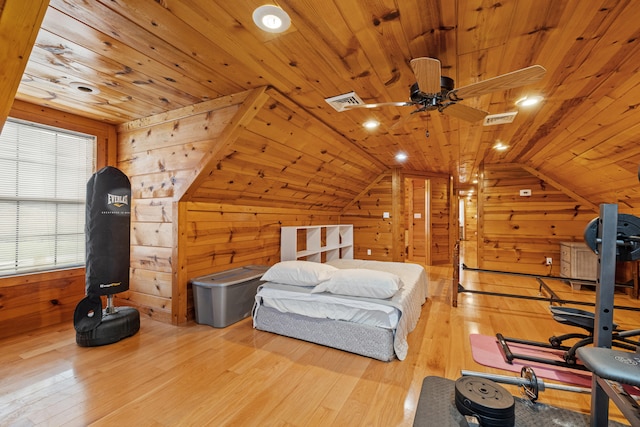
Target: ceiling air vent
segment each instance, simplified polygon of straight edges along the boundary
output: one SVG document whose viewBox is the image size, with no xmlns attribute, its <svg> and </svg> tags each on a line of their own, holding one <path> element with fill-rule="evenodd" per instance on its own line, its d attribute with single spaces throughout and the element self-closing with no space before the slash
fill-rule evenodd
<svg viewBox="0 0 640 427">
<path fill-rule="evenodd" d="M 512 123 L 515 117 L 519 112 L 515 111 L 513 112 L 509 112 L 497 114 L 489 115 L 485 116 L 483 125 L 486 126 L 505 124 Z"/>
<path fill-rule="evenodd" d="M 326 102 L 333 107 L 336 111 L 340 112 L 344 111 L 346 105 L 361 105 L 365 104 L 363 100 L 354 92 L 351 92 L 325 99 Z"/>
</svg>

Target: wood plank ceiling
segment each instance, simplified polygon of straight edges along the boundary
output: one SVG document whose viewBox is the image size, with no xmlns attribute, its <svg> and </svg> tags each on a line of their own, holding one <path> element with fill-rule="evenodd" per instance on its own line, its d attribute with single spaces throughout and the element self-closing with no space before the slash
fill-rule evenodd
<svg viewBox="0 0 640 427">
<path fill-rule="evenodd" d="M 118 124 L 263 86 L 270 86 L 327 129 L 323 140 L 347 139 L 386 166 L 453 175 L 461 188 L 470 182 L 483 163 L 520 163 L 555 181 L 595 204 L 620 202 L 629 209 L 640 208 L 637 172 L 640 161 L 640 80 L 637 73 L 640 66 L 640 8 L 633 0 L 281 0 L 277 2 L 291 17 L 292 25 L 283 35 L 261 32 L 252 21 L 252 12 L 263 0 L 51 0 L 17 94 L 16 99 Z M 467 105 L 485 110 L 492 114 L 519 111 L 513 123 L 486 127 L 481 122 L 471 123 L 435 111 L 412 114 L 413 107 L 387 107 L 336 112 L 323 99 L 354 90 L 367 103 L 409 100 L 409 87 L 416 81 L 408 61 L 422 55 L 440 59 L 443 74 L 454 79 L 456 88 L 535 64 L 543 65 L 548 72 L 541 82 L 462 101 Z M 542 104 L 529 110 L 515 107 L 514 102 L 528 93 L 545 96 Z M 382 122 L 379 130 L 367 131 L 361 126 L 370 117 Z M 98 87 L 99 94 L 84 93 L 73 88 L 75 83 Z M 499 140 L 510 147 L 502 153 L 491 148 Z M 400 164 L 393 157 L 402 150 L 409 158 Z"/>
</svg>

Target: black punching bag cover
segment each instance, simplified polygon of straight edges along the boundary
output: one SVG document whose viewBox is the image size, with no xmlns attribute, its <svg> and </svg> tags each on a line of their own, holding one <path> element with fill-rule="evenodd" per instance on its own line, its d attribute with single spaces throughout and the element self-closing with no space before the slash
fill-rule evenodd
<svg viewBox="0 0 640 427">
<path fill-rule="evenodd" d="M 115 294 L 129 289 L 130 243 L 130 209 L 131 191 L 130 182 L 126 175 L 117 168 L 107 166 L 94 174 L 87 183 L 85 235 L 86 233 L 86 295 L 104 295 Z"/>
</svg>

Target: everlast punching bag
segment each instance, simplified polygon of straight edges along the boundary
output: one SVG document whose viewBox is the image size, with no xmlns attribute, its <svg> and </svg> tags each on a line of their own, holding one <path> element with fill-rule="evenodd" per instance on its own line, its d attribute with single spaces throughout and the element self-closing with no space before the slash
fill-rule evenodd
<svg viewBox="0 0 640 427">
<path fill-rule="evenodd" d="M 85 232 L 86 238 L 86 280 L 85 289 L 86 297 L 77 306 L 74 315 L 74 324 L 77 344 L 81 346 L 95 346 L 109 344 L 135 334 L 139 329 L 139 314 L 136 309 L 129 307 L 114 307 L 112 295 L 129 289 L 130 223 L 130 207 L 131 193 L 130 182 L 126 175 L 116 168 L 108 166 L 95 173 L 87 183 Z M 107 296 L 107 307 L 103 310 L 101 296 Z"/>
<path fill-rule="evenodd" d="M 128 290 L 129 286 L 130 228 L 130 203 L 131 193 L 129 179 L 118 169 L 111 167 L 105 167 L 93 175 L 87 183 L 85 232 L 86 236 L 86 294 L 109 295 Z"/>
</svg>

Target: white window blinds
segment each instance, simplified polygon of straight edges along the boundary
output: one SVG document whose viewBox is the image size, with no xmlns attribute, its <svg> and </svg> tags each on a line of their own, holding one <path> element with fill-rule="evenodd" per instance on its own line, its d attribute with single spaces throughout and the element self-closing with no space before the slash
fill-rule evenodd
<svg viewBox="0 0 640 427">
<path fill-rule="evenodd" d="M 5 275 L 85 265 L 85 239 L 84 235 L 86 184 L 95 169 L 96 137 L 15 120 L 8 119 L 0 135 L 0 275 Z"/>
</svg>

